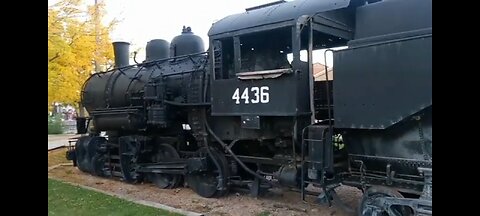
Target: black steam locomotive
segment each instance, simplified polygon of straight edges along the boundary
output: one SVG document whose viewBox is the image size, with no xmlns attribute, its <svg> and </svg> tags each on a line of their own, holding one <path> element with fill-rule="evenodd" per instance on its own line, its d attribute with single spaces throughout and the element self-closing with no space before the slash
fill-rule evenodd
<svg viewBox="0 0 480 216">
<path fill-rule="evenodd" d="M 206 52 L 202 40 L 188 28 L 170 42 L 158 39 L 150 41 L 146 48 L 146 61 L 129 65 L 128 43 L 120 42 L 114 43 L 116 68 L 112 70 L 94 74 L 86 81 L 81 93 L 81 101 L 90 117 L 77 119 L 79 133 L 83 133 L 67 156 L 80 170 L 101 176 L 118 177 L 127 182 L 151 182 L 162 188 L 172 188 L 186 184 L 202 197 L 219 197 L 227 194 L 231 187 L 247 188 L 254 195 L 259 195 L 274 186 L 297 188 L 305 200 L 306 186 L 311 185 L 323 188 L 322 200 L 329 203 L 339 202 L 335 192 L 336 187 L 343 184 L 360 188 L 364 192 L 359 211 L 359 215 L 432 215 L 432 0 L 297 0 L 293 1 L 279 1 L 247 9 L 244 13 L 229 16 L 213 24 L 209 32 L 209 48 Z M 324 80 L 315 81 L 313 77 L 312 51 L 322 49 L 333 53 L 333 79 L 326 72 Z M 307 61 L 301 60 L 301 51 L 307 55 Z M 343 46 L 348 48 L 335 51 L 329 49 Z"/>
</svg>

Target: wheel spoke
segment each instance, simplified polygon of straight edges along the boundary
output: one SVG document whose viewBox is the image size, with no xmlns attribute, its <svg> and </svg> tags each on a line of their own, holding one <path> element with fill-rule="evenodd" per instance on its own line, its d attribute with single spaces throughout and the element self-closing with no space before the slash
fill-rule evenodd
<svg viewBox="0 0 480 216">
<path fill-rule="evenodd" d="M 165 189 L 169 189 L 178 186 L 181 180 L 181 176 L 180 175 L 168 174 L 151 174 L 150 177 L 152 182 L 160 188 Z M 155 154 L 151 157 L 153 162 L 170 161 L 168 160 L 179 158 L 179 156 L 176 150 L 171 145 L 167 144 L 160 144 Z"/>
<path fill-rule="evenodd" d="M 208 197 L 206 198 L 214 197 L 218 197 L 223 195 L 227 193 L 228 189 L 227 181 L 228 175 L 228 165 L 225 157 L 222 153 L 217 151 L 218 150 L 211 149 L 214 158 L 220 166 L 221 171 L 214 165 L 213 161 L 211 161 L 210 165 L 208 168 L 208 170 L 200 173 L 189 173 L 186 178 L 189 186 L 198 194 L 203 197 Z M 207 157 L 207 160 L 211 160 L 213 159 L 208 156 L 207 149 L 204 147 L 197 151 L 197 155 Z M 223 189 L 217 189 L 219 178 L 223 180 Z"/>
</svg>

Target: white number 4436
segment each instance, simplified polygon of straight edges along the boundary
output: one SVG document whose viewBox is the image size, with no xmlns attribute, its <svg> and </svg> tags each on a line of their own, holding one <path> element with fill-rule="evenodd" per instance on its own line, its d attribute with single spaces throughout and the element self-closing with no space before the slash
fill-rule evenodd
<svg viewBox="0 0 480 216">
<path fill-rule="evenodd" d="M 236 104 L 240 104 L 241 100 L 243 100 L 245 104 L 249 104 L 250 103 L 254 104 L 261 103 L 269 103 L 269 91 L 268 93 L 269 87 L 267 86 L 263 86 L 261 87 L 250 87 L 250 92 L 248 87 L 244 89 L 240 96 L 240 89 L 236 88 L 232 97 Z"/>
</svg>

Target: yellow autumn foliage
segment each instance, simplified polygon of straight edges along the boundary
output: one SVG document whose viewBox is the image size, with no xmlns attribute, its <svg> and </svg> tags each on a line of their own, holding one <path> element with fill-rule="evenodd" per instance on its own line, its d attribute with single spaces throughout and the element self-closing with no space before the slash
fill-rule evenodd
<svg viewBox="0 0 480 216">
<path fill-rule="evenodd" d="M 86 7 L 81 0 L 61 0 L 48 8 L 48 109 L 51 110 L 53 103 L 57 102 L 65 104 L 77 105 L 80 99 L 80 94 L 81 88 L 86 79 L 95 71 L 95 62 L 104 70 L 112 66 L 114 57 L 109 34 L 116 21 L 112 21 L 107 25 L 103 25 L 101 21 L 105 5 L 100 3 L 95 6 Z"/>
</svg>

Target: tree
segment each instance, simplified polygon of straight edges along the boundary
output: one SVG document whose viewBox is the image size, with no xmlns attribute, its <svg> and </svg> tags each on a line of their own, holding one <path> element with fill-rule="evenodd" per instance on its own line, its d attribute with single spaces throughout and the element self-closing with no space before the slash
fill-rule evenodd
<svg viewBox="0 0 480 216">
<path fill-rule="evenodd" d="M 62 0 L 48 8 L 48 109 L 51 110 L 54 102 L 73 105 L 76 106 L 79 101 L 81 89 L 84 81 L 94 72 L 94 62 L 105 68 L 113 64 L 113 51 L 109 34 L 117 21 L 113 20 L 107 26 L 101 23 L 106 5 L 102 3 L 87 7 L 83 6 L 82 0 Z"/>
</svg>

